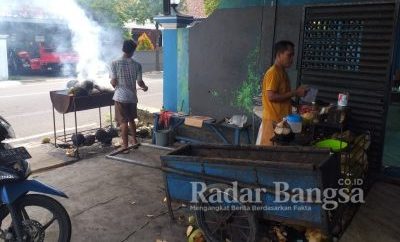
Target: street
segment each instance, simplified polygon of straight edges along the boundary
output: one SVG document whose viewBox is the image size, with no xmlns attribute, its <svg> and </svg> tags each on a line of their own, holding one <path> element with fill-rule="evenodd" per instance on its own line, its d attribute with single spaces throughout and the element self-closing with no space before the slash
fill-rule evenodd
<svg viewBox="0 0 400 242">
<path fill-rule="evenodd" d="M 0 115 L 10 122 L 14 129 L 17 137 L 11 141 L 13 145 L 32 145 L 39 144 L 43 137 L 53 137 L 53 122 L 52 105 L 50 100 L 49 91 L 56 90 L 62 90 L 66 88 L 66 83 L 73 78 L 59 78 L 43 77 L 35 76 L 28 80 L 10 81 L 0 81 Z M 148 93 L 138 90 L 139 108 L 146 109 L 151 112 L 160 109 L 162 105 L 162 73 L 155 72 L 153 73 L 144 73 L 143 78 L 145 82 L 149 87 Z M 82 129 L 94 128 L 99 127 L 99 112 L 97 108 L 92 110 L 82 111 L 77 113 L 78 127 Z M 71 132 L 74 128 L 74 113 L 69 113 L 65 115 L 66 119 L 66 130 Z M 56 112 L 56 128 L 59 135 L 63 129 L 62 115 Z M 101 109 L 102 113 L 102 120 L 103 126 L 106 119 L 109 115 L 109 108 L 105 107 Z"/>
<path fill-rule="evenodd" d="M 68 194 L 69 199 L 57 198 L 67 210 L 71 218 L 72 224 L 72 236 L 71 241 L 155 241 L 159 239 L 163 241 L 184 241 L 187 218 L 178 223 L 171 223 L 164 200 L 165 194 L 161 171 L 131 165 L 105 159 L 105 149 L 101 149 L 95 156 L 74 164 L 34 175 L 30 178 L 39 180 L 56 187 Z M 15 146 L 23 145 L 28 148 L 32 156 L 31 163 L 47 166 L 63 161 L 64 151 L 49 144 L 44 146 L 40 144 L 43 137 L 53 137 L 53 114 L 49 91 L 65 89 L 66 84 L 71 78 L 52 78 L 35 77 L 25 80 L 0 82 L 0 115 L 11 123 L 16 133 L 16 138 L 10 141 Z M 139 108 L 148 110 L 152 112 L 160 109 L 162 105 L 162 73 L 147 73 L 142 77 L 149 88 L 148 92 L 138 91 Z M 83 129 L 99 127 L 99 109 L 77 112 L 78 126 Z M 151 162 L 160 162 L 158 157 L 166 152 L 142 148 L 133 155 L 141 160 Z M 66 117 L 66 127 L 69 131 L 73 131 L 74 123 L 73 114 L 69 113 Z M 61 134 L 62 124 L 62 115 L 56 112 L 57 131 Z M 109 107 L 103 107 L 102 112 L 102 118 L 103 126 L 109 111 Z M 177 216 L 183 212 L 184 208 L 179 204 L 174 204 Z"/>
<path fill-rule="evenodd" d="M 180 242 L 185 241 L 185 233 L 187 224 L 188 208 L 175 203 L 173 205 L 176 222 L 171 222 L 166 205 L 163 201 L 165 196 L 165 190 L 161 171 L 157 170 L 106 159 L 105 154 L 101 152 L 94 157 L 63 167 L 42 173 L 34 174 L 32 178 L 53 186 L 66 193 L 70 199 L 55 197 L 68 211 L 72 224 L 72 236 L 71 241 L 76 242 L 93 241 L 116 242 L 128 241 L 135 242 L 153 242 L 157 241 Z M 159 156 L 167 152 L 149 148 L 142 147 L 130 153 L 129 158 L 149 163 L 160 163 Z M 52 241 L 50 238 L 45 241 Z"/>
</svg>

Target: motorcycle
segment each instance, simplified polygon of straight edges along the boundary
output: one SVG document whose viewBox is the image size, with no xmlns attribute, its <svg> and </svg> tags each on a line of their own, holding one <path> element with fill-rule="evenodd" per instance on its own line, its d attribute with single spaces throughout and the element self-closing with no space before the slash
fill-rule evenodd
<svg viewBox="0 0 400 242">
<path fill-rule="evenodd" d="M 43 240 L 65 242 L 70 241 L 71 233 L 71 222 L 68 214 L 63 206 L 56 200 L 43 194 L 53 195 L 68 198 L 66 194 L 52 187 L 35 180 L 27 179 L 31 173 L 31 169 L 27 159 L 32 158 L 24 147 L 12 148 L 9 144 L 2 142 L 6 139 L 16 137 L 11 126 L 5 119 L 0 116 L 0 239 L 8 242 L 19 241 L 39 242 Z"/>
</svg>

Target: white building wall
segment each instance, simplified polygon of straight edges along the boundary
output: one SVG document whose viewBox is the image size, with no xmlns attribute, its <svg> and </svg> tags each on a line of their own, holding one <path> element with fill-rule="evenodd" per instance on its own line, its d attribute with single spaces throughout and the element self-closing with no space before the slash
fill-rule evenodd
<svg viewBox="0 0 400 242">
<path fill-rule="evenodd" d="M 0 80 L 8 80 L 8 68 L 7 51 L 7 36 L 5 35 L 0 35 Z"/>
</svg>

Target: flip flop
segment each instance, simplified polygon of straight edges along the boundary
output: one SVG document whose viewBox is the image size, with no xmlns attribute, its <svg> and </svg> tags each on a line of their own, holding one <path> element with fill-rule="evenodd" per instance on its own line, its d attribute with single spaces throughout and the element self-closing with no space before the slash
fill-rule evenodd
<svg viewBox="0 0 400 242">
<path fill-rule="evenodd" d="M 129 150 L 125 150 L 120 153 L 124 154 L 129 154 L 130 150 L 128 149 Z"/>
<path fill-rule="evenodd" d="M 124 154 L 128 154 L 130 150 L 128 150 L 130 149 L 120 148 L 116 150 L 118 151 L 116 152 Z"/>
<path fill-rule="evenodd" d="M 140 145 L 140 143 L 131 144 L 133 143 L 131 143 L 129 147 L 130 148 L 137 149 Z"/>
<path fill-rule="evenodd" d="M 133 146 L 139 144 L 139 143 L 136 139 L 136 142 L 133 142 L 133 140 L 130 140 L 129 143 L 130 146 Z"/>
</svg>

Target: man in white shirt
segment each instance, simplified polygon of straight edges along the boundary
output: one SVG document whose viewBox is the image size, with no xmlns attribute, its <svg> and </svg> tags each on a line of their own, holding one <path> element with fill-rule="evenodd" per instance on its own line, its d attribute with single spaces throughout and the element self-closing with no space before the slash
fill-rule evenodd
<svg viewBox="0 0 400 242">
<path fill-rule="evenodd" d="M 136 136 L 136 126 L 134 120 L 137 116 L 137 106 L 138 100 L 137 96 L 136 83 L 145 91 L 149 90 L 142 79 L 142 65 L 132 59 L 132 57 L 137 46 L 133 40 L 124 40 L 122 51 L 124 52 L 122 57 L 112 62 L 111 67 L 111 85 L 115 88 L 115 92 L 113 98 L 115 102 L 115 120 L 119 123 L 121 131 L 122 146 L 121 149 L 126 149 L 128 146 L 128 127 L 130 130 L 133 138 L 132 145 L 137 143 Z"/>
</svg>

